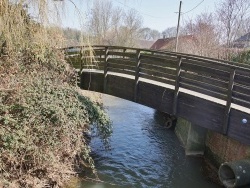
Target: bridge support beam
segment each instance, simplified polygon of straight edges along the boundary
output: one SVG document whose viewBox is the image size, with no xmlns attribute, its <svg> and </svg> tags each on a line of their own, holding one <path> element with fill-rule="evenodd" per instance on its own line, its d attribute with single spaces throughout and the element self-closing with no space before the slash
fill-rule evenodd
<svg viewBox="0 0 250 188">
<path fill-rule="evenodd" d="M 187 156 L 203 155 L 205 150 L 205 143 L 207 131 L 208 130 L 204 128 L 197 125 L 192 124 L 188 121 L 182 118 L 178 118 L 177 120 L 177 124 L 175 130 L 175 132 L 180 141 L 181 141 L 185 148 L 185 152 Z"/>
<path fill-rule="evenodd" d="M 185 151 L 186 155 L 190 156 L 191 155 L 204 155 L 205 147 L 205 143 L 207 131 L 208 130 L 202 127 L 197 125 L 191 124 L 191 125 L 189 128 L 187 140 Z"/>
</svg>

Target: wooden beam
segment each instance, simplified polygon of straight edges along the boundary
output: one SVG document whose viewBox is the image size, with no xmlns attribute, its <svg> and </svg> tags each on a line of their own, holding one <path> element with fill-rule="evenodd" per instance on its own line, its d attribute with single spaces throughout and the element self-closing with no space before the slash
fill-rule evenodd
<svg viewBox="0 0 250 188">
<path fill-rule="evenodd" d="M 137 50 L 136 53 L 136 63 L 135 76 L 135 80 L 134 95 L 134 102 L 137 102 L 138 85 L 139 79 L 140 65 L 141 61 L 140 60 L 140 50 Z"/>
<path fill-rule="evenodd" d="M 103 91 L 104 89 L 103 93 L 106 93 L 107 85 L 107 79 L 108 65 L 108 59 L 109 51 L 108 47 L 105 47 L 105 53 L 104 68 L 104 82 Z"/>
<path fill-rule="evenodd" d="M 178 56 L 179 60 L 176 70 L 176 74 L 175 85 L 175 89 L 173 103 L 173 114 L 171 114 L 175 116 L 177 113 L 178 98 L 179 92 L 180 79 L 181 65 L 182 61 L 182 57 L 179 57 Z"/>
<path fill-rule="evenodd" d="M 230 74 L 230 78 L 228 86 L 227 97 L 227 101 L 225 109 L 225 112 L 223 126 L 223 134 L 226 135 L 227 135 L 229 122 L 230 114 L 231 110 L 232 96 L 232 92 L 234 84 L 235 70 L 236 69 L 232 69 Z"/>
</svg>

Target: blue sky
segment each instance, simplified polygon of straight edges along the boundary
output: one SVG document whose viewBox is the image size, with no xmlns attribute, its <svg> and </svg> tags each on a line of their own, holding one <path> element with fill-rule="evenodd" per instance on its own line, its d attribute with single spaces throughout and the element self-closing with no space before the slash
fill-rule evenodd
<svg viewBox="0 0 250 188">
<path fill-rule="evenodd" d="M 179 8 L 180 0 L 111 0 L 114 6 L 119 6 L 127 10 L 132 8 L 136 10 L 142 16 L 143 20 L 143 26 L 148 28 L 155 29 L 161 32 L 165 29 L 169 27 L 173 27 L 177 25 L 178 14 L 177 13 Z M 202 12 L 214 12 L 215 8 L 215 4 L 219 2 L 218 0 L 182 0 L 182 13 L 189 12 L 182 15 L 182 19 L 196 18 L 194 17 Z M 65 27 L 80 28 L 78 14 L 74 7 L 70 2 L 65 4 L 66 13 L 64 18 L 63 25 Z M 82 19 L 85 19 L 86 15 L 86 10 L 94 0 L 73 0 L 78 7 L 80 11 L 85 13 Z"/>
</svg>

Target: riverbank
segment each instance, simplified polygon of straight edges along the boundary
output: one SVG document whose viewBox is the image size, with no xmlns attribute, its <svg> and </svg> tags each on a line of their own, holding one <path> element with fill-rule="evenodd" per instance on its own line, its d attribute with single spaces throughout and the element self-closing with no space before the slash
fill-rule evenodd
<svg viewBox="0 0 250 188">
<path fill-rule="evenodd" d="M 73 176 L 77 176 L 80 172 L 87 168 L 95 171 L 94 163 L 90 155 L 90 148 L 84 135 L 94 126 L 97 131 L 97 135 L 105 142 L 112 131 L 109 119 L 102 109 L 99 102 L 93 102 L 87 97 L 75 86 L 76 80 L 73 69 L 62 59 L 60 52 L 55 52 L 46 57 L 46 62 L 41 62 L 32 56 L 27 56 L 25 61 L 22 59 L 15 61 L 10 60 L 4 61 L 0 60 L 0 147 L 0 181 L 3 187 L 60 187 Z"/>
</svg>

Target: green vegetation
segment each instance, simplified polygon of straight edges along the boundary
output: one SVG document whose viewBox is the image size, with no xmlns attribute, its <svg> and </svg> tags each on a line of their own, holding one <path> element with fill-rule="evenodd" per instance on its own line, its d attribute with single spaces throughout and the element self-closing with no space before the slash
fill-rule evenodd
<svg viewBox="0 0 250 188">
<path fill-rule="evenodd" d="M 233 61 L 245 64 L 250 64 L 250 50 L 246 51 L 244 51 L 232 57 L 232 61 Z"/>
<path fill-rule="evenodd" d="M 22 1 L 12 4 L 7 0 L 1 0 L 0 5 L 0 88 L 0 187 L 56 187 L 61 186 L 73 176 L 74 176 L 90 167 L 95 174 L 94 163 L 90 155 L 90 148 L 87 140 L 85 136 L 91 129 L 94 126 L 106 145 L 112 131 L 110 121 L 104 112 L 101 106 L 79 93 L 76 84 L 76 75 L 73 69 L 65 62 L 63 52 L 55 50 L 56 44 L 60 44 L 61 33 L 37 23 L 30 19 L 23 7 Z M 46 1 L 40 0 L 35 0 L 34 4 L 41 8 L 40 10 L 46 10 Z M 41 11 L 39 15 L 45 15 Z"/>
</svg>

